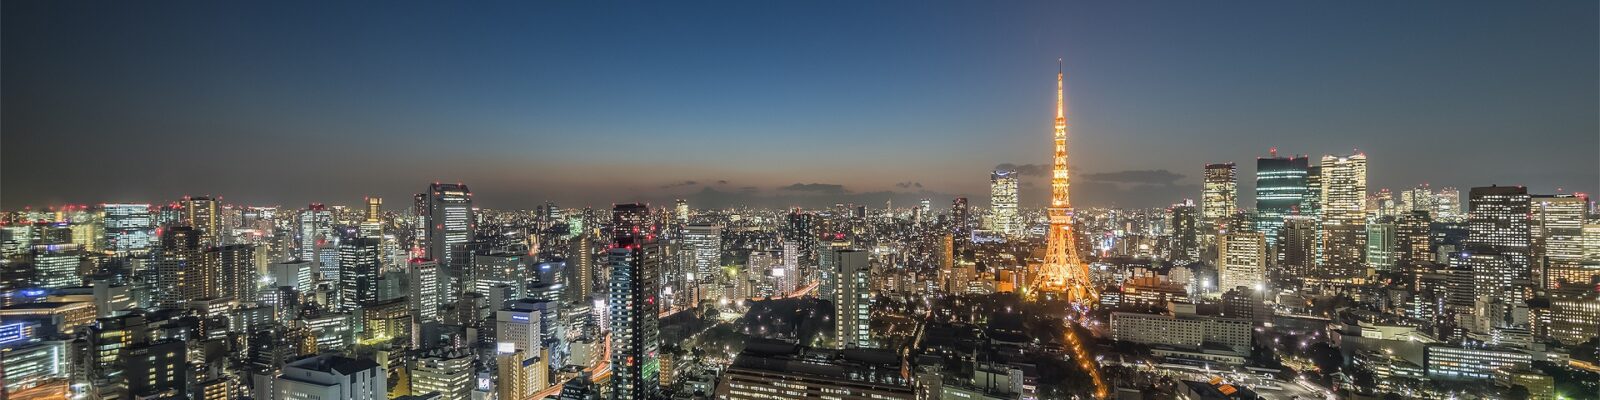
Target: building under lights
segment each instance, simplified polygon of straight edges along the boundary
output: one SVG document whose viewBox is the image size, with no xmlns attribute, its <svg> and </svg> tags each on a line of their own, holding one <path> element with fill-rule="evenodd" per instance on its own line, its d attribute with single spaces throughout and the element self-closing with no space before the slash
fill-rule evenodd
<svg viewBox="0 0 1600 400">
<path fill-rule="evenodd" d="M 611 333 L 611 390 L 613 399 L 650 399 L 658 392 L 660 371 L 659 350 L 659 273 L 663 261 L 662 246 L 656 242 L 654 225 L 651 221 L 648 206 L 641 204 L 618 204 L 613 209 L 613 243 L 607 254 L 607 262 L 611 270 L 608 307 Z"/>
<path fill-rule="evenodd" d="M 1219 225 L 1221 221 L 1234 215 L 1237 211 L 1237 184 L 1236 167 L 1234 163 L 1220 163 L 1216 164 L 1207 164 L 1204 169 L 1203 184 L 1203 191 L 1201 201 L 1201 215 L 1203 223 L 1214 226 Z"/>
<path fill-rule="evenodd" d="M 1306 176 L 1309 165 L 1308 157 L 1302 156 L 1279 157 L 1274 153 L 1272 157 L 1257 159 L 1255 198 L 1256 210 L 1255 228 L 1259 232 L 1266 234 L 1266 240 L 1271 246 L 1276 244 L 1278 231 L 1282 228 L 1284 216 L 1298 214 L 1300 204 L 1306 192 Z"/>
<path fill-rule="evenodd" d="M 991 192 L 989 229 L 1009 237 L 1019 234 L 1023 228 L 1018 212 L 1018 174 L 1015 170 L 997 169 L 991 173 Z"/>
</svg>

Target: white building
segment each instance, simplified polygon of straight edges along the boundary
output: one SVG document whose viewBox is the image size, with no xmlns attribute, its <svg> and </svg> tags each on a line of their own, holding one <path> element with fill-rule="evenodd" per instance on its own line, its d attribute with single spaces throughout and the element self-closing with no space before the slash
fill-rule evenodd
<svg viewBox="0 0 1600 400">
<path fill-rule="evenodd" d="M 321 355 L 286 364 L 275 383 L 278 399 L 291 400 L 383 400 L 387 398 L 387 388 L 386 375 L 375 361 L 367 359 L 354 359 L 331 355 Z"/>
</svg>

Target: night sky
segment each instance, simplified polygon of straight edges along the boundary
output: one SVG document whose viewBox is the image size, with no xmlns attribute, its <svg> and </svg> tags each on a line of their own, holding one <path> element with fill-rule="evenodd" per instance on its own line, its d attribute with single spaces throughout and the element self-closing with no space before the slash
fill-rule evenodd
<svg viewBox="0 0 1600 400">
<path fill-rule="evenodd" d="M 908 202 L 964 195 L 986 205 L 989 170 L 1007 162 L 1031 171 L 1048 162 L 1057 57 L 1066 59 L 1075 203 L 1081 206 L 1159 206 L 1198 196 L 1201 167 L 1208 162 L 1237 162 L 1247 208 L 1256 158 L 1275 146 L 1284 154 L 1368 154 L 1370 187 L 1526 185 L 1535 193 L 1600 190 L 1600 3 L 1592 1 L 1489 2 L 896 2 L 376 2 L 8 1 L 4 1 L 0 86 L 0 208 L 114 201 L 166 202 L 186 194 L 216 194 L 234 203 L 299 207 L 311 201 L 354 205 L 365 195 L 385 196 L 396 209 L 433 181 L 465 182 L 486 207 L 530 208 L 549 199 L 567 207 L 687 197 L 698 206 Z M 1042 178 L 1033 177 L 1022 188 L 1025 206 L 1042 204 L 1049 195 Z"/>
</svg>

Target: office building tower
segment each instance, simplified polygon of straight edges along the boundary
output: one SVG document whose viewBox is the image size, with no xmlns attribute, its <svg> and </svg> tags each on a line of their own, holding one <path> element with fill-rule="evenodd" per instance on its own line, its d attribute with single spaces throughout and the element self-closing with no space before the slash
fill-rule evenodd
<svg viewBox="0 0 1600 400">
<path fill-rule="evenodd" d="M 378 298 L 378 289 L 380 266 L 379 250 L 380 240 L 376 238 L 365 237 L 343 239 L 339 244 L 340 260 L 338 274 L 339 296 L 338 306 L 344 310 L 354 310 L 365 304 L 376 302 Z"/>
<path fill-rule="evenodd" d="M 1393 270 L 1396 264 L 1398 247 L 1397 238 L 1397 224 L 1391 219 L 1387 219 L 1372 223 L 1366 225 L 1366 262 L 1369 267 L 1379 272 L 1387 272 Z"/>
<path fill-rule="evenodd" d="M 1303 198 L 1300 206 L 1298 215 L 1307 216 L 1320 221 L 1322 214 L 1322 198 L 1324 189 L 1322 185 L 1322 166 L 1320 164 L 1307 167 L 1305 197 Z"/>
<path fill-rule="evenodd" d="M 1365 275 L 1365 240 L 1364 225 L 1366 218 L 1366 156 L 1360 153 L 1348 156 L 1323 156 L 1320 170 L 1321 200 L 1321 242 L 1316 276 L 1336 285 L 1351 284 Z"/>
<path fill-rule="evenodd" d="M 828 265 L 832 267 L 833 290 L 832 299 L 835 306 L 835 337 L 841 348 L 873 347 L 870 332 L 870 321 L 872 298 L 870 287 L 871 271 L 866 251 L 850 249 L 828 250 L 822 255 L 829 260 Z"/>
<path fill-rule="evenodd" d="M 1585 255 L 1583 240 L 1583 230 L 1587 205 L 1582 197 L 1570 195 L 1542 195 L 1530 197 L 1530 237 L 1532 241 L 1531 254 L 1534 269 L 1544 289 L 1559 287 L 1558 276 L 1562 275 L 1562 271 L 1581 270 Z M 1588 284 L 1587 280 L 1583 280 L 1574 284 Z"/>
<path fill-rule="evenodd" d="M 748 400 L 790 399 L 795 400 L 824 398 L 844 400 L 909 400 L 918 398 L 912 379 L 903 369 L 903 360 L 892 351 L 875 349 L 831 350 L 806 348 L 794 344 L 754 338 L 728 367 L 715 389 L 717 399 Z"/>
<path fill-rule="evenodd" d="M 455 294 L 467 289 L 463 276 L 468 265 L 470 253 L 465 245 L 474 239 L 475 220 L 471 192 L 464 184 L 435 183 L 431 184 L 427 192 L 419 196 L 423 201 L 423 208 L 419 210 L 419 218 L 425 228 L 426 246 L 426 258 L 438 261 L 439 267 L 450 280 L 445 283 L 450 295 L 444 300 L 449 301 L 455 298 Z"/>
<path fill-rule="evenodd" d="M 1251 290 L 1264 290 L 1267 258 L 1265 235 L 1258 232 L 1230 232 L 1220 236 L 1218 241 L 1219 257 L 1218 263 L 1219 290 L 1229 290 L 1241 287 Z"/>
<path fill-rule="evenodd" d="M 442 278 L 436 261 L 418 258 L 410 260 L 408 264 L 407 275 L 409 280 L 408 289 L 408 300 L 412 303 L 411 308 L 415 314 L 413 319 L 420 323 L 436 322 L 440 321 L 439 310 L 443 304 L 442 299 L 443 289 L 441 285 Z"/>
<path fill-rule="evenodd" d="M 473 387 L 472 374 L 472 358 L 470 353 L 453 350 L 447 351 L 436 351 L 417 357 L 413 367 L 410 381 L 412 394 L 421 396 L 433 393 L 438 393 L 437 400 L 470 400 Z"/>
<path fill-rule="evenodd" d="M 82 277 L 79 273 L 79 267 L 84 261 L 84 254 L 77 245 L 69 244 L 50 245 L 36 246 L 28 252 L 34 275 L 33 281 L 41 288 L 56 289 L 82 285 Z"/>
<path fill-rule="evenodd" d="M 359 400 L 387 400 L 387 375 L 378 363 L 370 359 L 355 359 L 333 355 L 319 355 L 286 364 L 274 383 L 277 393 L 277 399 L 336 399 Z"/>
<path fill-rule="evenodd" d="M 1278 157 L 1275 151 L 1271 157 L 1257 159 L 1257 169 L 1255 194 L 1256 212 L 1256 231 L 1265 234 L 1269 245 L 1277 245 L 1278 231 L 1282 228 L 1284 217 L 1296 214 L 1306 193 L 1306 177 L 1309 166 L 1309 158 L 1304 156 Z"/>
<path fill-rule="evenodd" d="M 383 222 L 382 207 L 383 201 L 381 197 L 372 197 L 370 196 L 365 198 L 366 207 L 365 216 L 359 226 L 361 236 L 379 238 L 383 236 Z"/>
<path fill-rule="evenodd" d="M 1363 153 L 1347 156 L 1339 156 L 1327 155 L 1323 157 L 1320 172 L 1322 218 L 1325 224 L 1340 224 L 1349 225 L 1362 223 L 1366 220 L 1367 158 Z"/>
<path fill-rule="evenodd" d="M 208 289 L 214 286 L 216 277 L 210 269 L 204 267 L 201 239 L 202 233 L 192 227 L 182 226 L 175 226 L 163 230 L 160 239 L 160 250 L 156 260 L 155 289 L 154 301 L 157 306 L 166 307 L 180 307 L 190 301 L 208 297 Z"/>
<path fill-rule="evenodd" d="M 1394 264 L 1403 268 L 1411 269 L 1420 264 L 1434 261 L 1430 240 L 1431 215 L 1426 211 L 1408 211 L 1400 214 L 1395 223 L 1395 244 Z"/>
<path fill-rule="evenodd" d="M 1549 336 L 1567 345 L 1571 346 L 1586 342 L 1600 335 L 1600 290 L 1593 286 L 1568 285 L 1550 290 L 1550 319 Z"/>
<path fill-rule="evenodd" d="M 1283 275 L 1291 280 L 1302 280 L 1311 274 L 1316 262 L 1316 249 L 1318 245 L 1318 225 L 1314 218 L 1309 216 L 1289 216 L 1284 218 L 1284 225 L 1280 231 L 1276 254 L 1278 258 L 1276 264 Z"/>
<path fill-rule="evenodd" d="M 972 230 L 970 212 L 970 205 L 967 197 L 956 197 L 952 202 L 950 218 L 951 226 L 951 230 L 956 237 L 969 238 Z"/>
<path fill-rule="evenodd" d="M 674 218 L 678 225 L 681 226 L 688 225 L 689 221 L 689 207 L 685 199 L 676 199 L 674 206 Z"/>
<path fill-rule="evenodd" d="M 101 208 L 104 215 L 103 220 L 107 250 L 120 257 L 141 255 L 148 251 L 155 239 L 155 232 L 149 204 L 102 204 Z"/>
<path fill-rule="evenodd" d="M 312 203 L 299 216 L 297 238 L 298 257 L 302 260 L 314 262 L 319 262 L 319 250 L 333 245 L 333 242 L 337 237 L 333 231 L 331 211 L 324 205 L 320 203 Z"/>
<path fill-rule="evenodd" d="M 1018 214 L 1018 196 L 1019 176 L 1015 170 L 997 169 L 991 173 L 991 193 L 989 229 L 1000 233 L 1008 237 L 1018 235 L 1023 228 Z"/>
<path fill-rule="evenodd" d="M 209 197 L 185 197 L 180 203 L 182 207 L 183 216 L 182 223 L 192 227 L 199 231 L 201 244 L 207 247 L 222 244 L 222 238 L 226 235 L 222 230 L 221 218 L 219 214 L 221 210 L 220 199 Z"/>
<path fill-rule="evenodd" d="M 1204 170 L 1201 209 L 1203 223 L 1217 226 L 1221 220 L 1233 216 L 1237 210 L 1237 180 L 1235 163 L 1229 163 L 1207 164 Z"/>
<path fill-rule="evenodd" d="M 531 354 L 524 350 L 502 347 L 498 348 L 495 356 L 496 374 L 494 389 L 500 399 L 530 399 L 537 392 L 544 389 L 547 385 L 547 375 L 545 363 L 546 358 L 537 353 Z"/>
<path fill-rule="evenodd" d="M 1462 212 L 1461 199 L 1459 192 L 1455 187 L 1444 187 L 1436 195 L 1434 215 L 1437 220 L 1451 222 L 1458 222 L 1462 220 L 1464 216 Z"/>
<path fill-rule="evenodd" d="M 524 286 L 534 278 L 530 272 L 531 256 L 522 253 L 492 250 L 491 251 L 473 252 L 466 277 L 466 290 L 485 295 L 493 293 L 509 294 L 509 299 L 525 296 Z"/>
<path fill-rule="evenodd" d="M 608 307 L 611 332 L 612 399 L 650 399 L 659 389 L 659 335 L 658 314 L 660 310 L 658 278 L 663 259 L 661 246 L 656 242 L 648 207 L 642 204 L 619 204 L 613 208 L 613 243 L 607 254 L 607 263 L 611 271 Z"/>
<path fill-rule="evenodd" d="M 1509 318 L 1492 318 L 1496 315 L 1507 315 L 1531 296 L 1535 276 L 1532 269 L 1530 247 L 1532 243 L 1530 221 L 1531 201 L 1524 187 L 1474 187 L 1470 192 L 1470 209 L 1467 221 L 1468 237 L 1461 243 L 1466 253 L 1463 258 L 1477 277 L 1475 295 L 1482 301 L 1491 301 L 1497 303 L 1491 310 L 1478 310 L 1476 316 L 1480 322 L 1490 317 L 1489 327 L 1494 328 L 1510 326 Z"/>
<path fill-rule="evenodd" d="M 570 295 L 567 301 L 575 303 L 586 302 L 591 297 L 594 285 L 595 270 L 594 265 L 594 256 L 591 235 L 581 233 L 569 242 L 571 247 L 566 261 L 569 269 L 567 276 L 571 282 L 567 291 Z"/>
<path fill-rule="evenodd" d="M 1172 230 L 1171 258 L 1180 261 L 1194 261 L 1200 258 L 1200 229 L 1198 225 L 1198 213 L 1191 199 L 1183 203 L 1175 204 L 1168 209 L 1172 220 L 1169 224 Z"/>
<path fill-rule="evenodd" d="M 688 279 L 690 285 L 696 285 L 699 289 L 690 293 L 700 293 L 699 298 L 704 299 L 721 298 L 720 286 L 715 276 L 721 273 L 722 232 L 721 226 L 708 224 L 694 224 L 686 228 L 682 244 L 682 250 L 688 260 Z M 697 304 L 692 301 L 688 304 Z"/>
<path fill-rule="evenodd" d="M 256 246 L 245 244 L 234 244 L 210 248 L 205 253 L 205 268 L 214 269 L 217 280 L 215 296 L 223 298 L 233 299 L 240 302 L 249 302 L 259 300 L 259 295 L 257 291 L 258 278 Z"/>
</svg>

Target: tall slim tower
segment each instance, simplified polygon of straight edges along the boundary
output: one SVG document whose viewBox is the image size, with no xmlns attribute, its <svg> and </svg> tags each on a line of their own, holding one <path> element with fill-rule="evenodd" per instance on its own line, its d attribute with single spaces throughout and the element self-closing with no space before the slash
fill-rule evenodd
<svg viewBox="0 0 1600 400">
<path fill-rule="evenodd" d="M 1017 198 L 1018 180 L 1016 170 L 998 169 L 991 174 L 991 214 L 989 222 L 989 228 L 1009 237 L 1020 232 L 1017 216 Z"/>
<path fill-rule="evenodd" d="M 1064 71 L 1058 70 L 1057 95 L 1057 114 L 1055 120 L 1053 166 L 1051 179 L 1052 195 L 1048 210 L 1049 224 L 1045 261 L 1038 281 L 1042 289 L 1061 292 L 1068 301 L 1080 303 L 1096 301 L 1096 295 L 1089 280 L 1087 265 L 1082 263 L 1077 254 L 1072 223 L 1073 210 L 1069 198 L 1069 180 L 1067 142 L 1068 125 L 1064 109 Z"/>
</svg>

